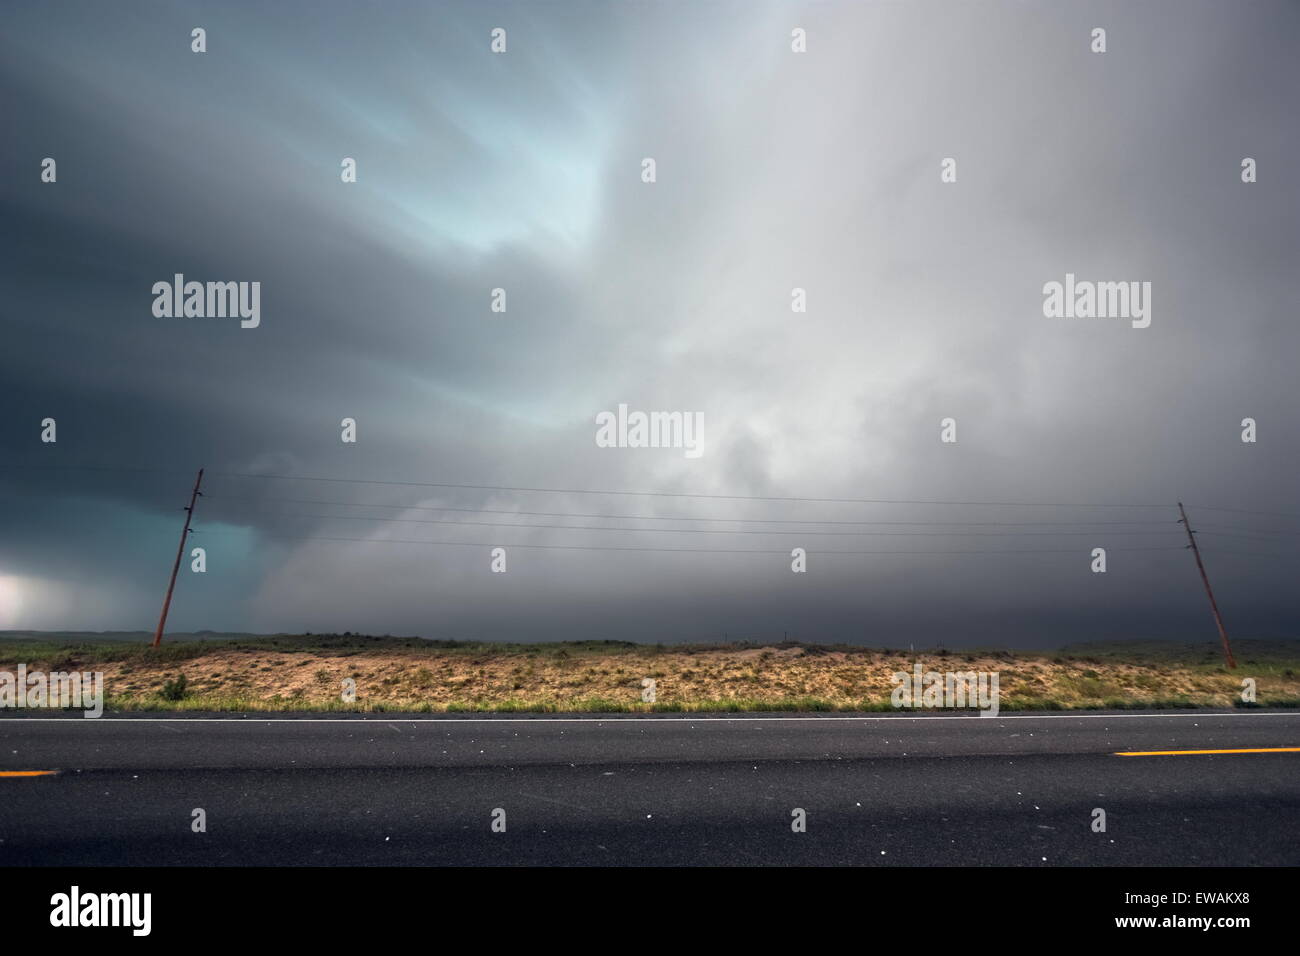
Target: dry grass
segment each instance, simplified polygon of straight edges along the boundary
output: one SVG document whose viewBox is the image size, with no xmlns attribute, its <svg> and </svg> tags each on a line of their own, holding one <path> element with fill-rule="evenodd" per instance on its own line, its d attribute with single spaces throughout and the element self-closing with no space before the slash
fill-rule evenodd
<svg viewBox="0 0 1300 956">
<path fill-rule="evenodd" d="M 20 660 L 30 669 L 104 671 L 109 709 L 454 711 L 821 710 L 890 710 L 891 676 L 920 662 L 925 670 L 998 672 L 1003 710 L 1119 707 L 1240 706 L 1241 678 L 1255 677 L 1261 706 L 1300 705 L 1300 645 L 1295 642 L 1240 642 L 1238 671 L 1228 672 L 1208 645 L 1086 645 L 1060 652 L 917 652 L 795 644 L 778 645 L 652 646 L 610 642 L 522 645 L 461 644 L 404 639 L 303 637 L 170 644 L 157 651 L 134 644 L 0 642 L 0 670 L 13 671 Z M 188 680 L 187 696 L 180 702 L 164 700 L 161 687 L 182 673 Z M 642 678 L 656 680 L 656 704 L 641 703 Z M 341 691 L 345 677 L 356 681 L 357 702 L 343 703 Z"/>
</svg>

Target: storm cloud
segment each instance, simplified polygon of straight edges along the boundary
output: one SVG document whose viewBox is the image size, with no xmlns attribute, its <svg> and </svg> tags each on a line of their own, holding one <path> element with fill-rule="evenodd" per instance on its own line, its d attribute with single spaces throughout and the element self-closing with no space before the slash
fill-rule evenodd
<svg viewBox="0 0 1300 956">
<path fill-rule="evenodd" d="M 614 638 L 670 642 L 738 638 L 1030 645 L 1093 637 L 1215 637 L 1175 502 L 1187 502 L 1230 632 L 1295 636 L 1298 539 L 1295 266 L 1300 243 L 1300 193 L 1294 186 L 1300 11 L 1293 4 L 497 3 L 60 4 L 7 3 L 0 70 L 7 147 L 0 156 L 0 322 L 0 628 L 151 629 L 196 470 L 207 469 L 191 544 L 208 550 L 206 573 L 182 572 L 169 626 L 178 630 L 345 631 L 491 639 Z M 179 273 L 192 280 L 260 282 L 259 327 L 228 318 L 155 317 L 151 288 Z M 1078 279 L 1150 283 L 1151 323 L 1044 316 L 1044 284 Z M 596 417 L 619 407 L 700 414 L 704 450 L 598 447 Z M 491 548 L 506 548 L 508 573 L 490 571 Z M 795 547 L 808 550 L 808 573 L 790 572 Z M 342 419 L 357 421 L 357 443 L 340 441 Z M 1107 573 L 1090 570 L 1095 547 L 1107 548 Z M 357 182 L 340 181 L 343 158 L 356 159 Z M 41 442 L 43 419 L 57 420 L 57 443 Z M 1244 157 L 1257 161 L 1258 182 L 1242 183 Z M 206 29 L 207 52 L 191 52 L 193 28 Z M 495 27 L 507 30 L 507 52 L 489 49 Z M 43 158 L 57 160 L 57 182 L 41 181 Z M 1106 29 L 1107 52 L 1091 51 L 1093 28 Z M 1242 419 L 1257 421 L 1258 441 L 1242 442 Z M 791 51 L 793 29 L 806 30 L 807 53 Z"/>
</svg>

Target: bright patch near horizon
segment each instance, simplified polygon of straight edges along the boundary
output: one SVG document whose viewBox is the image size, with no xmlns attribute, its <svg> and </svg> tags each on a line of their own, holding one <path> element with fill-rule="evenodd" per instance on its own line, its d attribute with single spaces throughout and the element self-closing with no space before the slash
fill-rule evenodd
<svg viewBox="0 0 1300 956">
<path fill-rule="evenodd" d="M 23 591 L 17 576 L 0 575 L 0 629 L 10 629 L 17 626 L 18 618 L 22 608 L 22 601 Z"/>
</svg>

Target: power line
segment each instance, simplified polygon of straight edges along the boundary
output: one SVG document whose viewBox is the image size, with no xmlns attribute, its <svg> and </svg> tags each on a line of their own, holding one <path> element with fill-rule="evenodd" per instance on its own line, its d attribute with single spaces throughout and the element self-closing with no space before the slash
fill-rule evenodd
<svg viewBox="0 0 1300 956">
<path fill-rule="evenodd" d="M 876 521 L 872 520 L 727 518 L 675 515 L 624 514 L 535 511 L 512 509 L 469 508 L 447 506 L 420 506 L 400 504 L 289 498 L 274 496 L 205 496 L 211 501 L 273 502 L 369 508 L 384 508 L 410 511 L 584 518 L 735 523 L 858 526 L 1031 526 L 1076 525 L 1098 526 L 1137 525 L 1168 526 L 1171 521 L 1135 520 L 1107 521 L 1081 520 L 1057 521 L 960 521 L 952 520 Z"/>
<path fill-rule="evenodd" d="M 731 500 L 877 504 L 1014 507 L 1109 508 L 1166 509 L 1167 503 L 1042 502 L 933 499 L 907 499 L 749 495 L 533 487 L 440 482 L 422 482 L 261 473 L 209 472 L 207 478 L 259 479 L 416 487 L 446 488 L 468 490 L 647 497 L 694 498 L 713 500 Z M 168 474 L 190 474 L 187 470 L 118 466 L 28 464 L 8 462 L 0 464 L 0 470 L 60 470 Z M 1207 510 L 1280 517 L 1300 518 L 1300 513 L 1191 504 L 1191 507 Z"/>
<path fill-rule="evenodd" d="M 1242 538 L 1262 542 L 1282 544 L 1283 541 L 1268 537 L 1260 534 L 1236 532 L 1212 531 L 1205 531 L 1198 529 L 1194 532 L 1199 535 L 1208 535 L 1220 537 L 1225 537 Z"/>
<path fill-rule="evenodd" d="M 32 470 L 111 472 L 166 475 L 187 475 L 191 473 L 182 469 L 165 469 L 141 467 L 121 466 L 70 465 L 62 464 L 25 464 L 6 462 L 0 465 L 0 471 Z"/>
<path fill-rule="evenodd" d="M 325 536 L 298 536 L 259 532 L 267 537 L 287 538 L 294 541 L 337 541 L 365 543 L 476 547 L 485 548 L 502 547 L 541 550 L 656 552 L 663 553 L 768 554 L 788 555 L 789 551 L 782 549 L 716 549 L 694 548 L 663 548 L 631 546 L 505 544 L 498 542 L 469 542 L 423 539 L 365 538 Z M 1079 554 L 1079 549 L 991 549 L 969 550 L 931 550 L 925 551 L 903 550 L 873 551 L 813 549 L 813 554 L 858 555 L 953 555 L 976 554 Z M 1158 551 L 1185 551 L 1183 546 L 1115 548 L 1109 550 L 1120 552 Z M 239 532 L 198 530 L 206 535 L 231 536 Z"/>
<path fill-rule="evenodd" d="M 208 478 L 259 479 L 390 486 L 444 488 L 466 490 L 672 498 L 716 500 L 807 502 L 853 504 L 893 504 L 959 506 L 1166 509 L 1168 504 L 1077 502 L 1005 501 L 938 499 L 913 499 L 717 494 L 674 492 L 559 488 L 440 482 L 422 482 L 263 473 L 209 472 Z M 68 470 L 168 474 L 190 474 L 185 470 L 118 466 L 20 464 L 11 462 L 0 465 L 0 470 Z M 1193 506 L 1209 510 L 1300 518 L 1300 513 L 1269 511 L 1212 506 Z"/>
<path fill-rule="evenodd" d="M 810 531 L 730 529 L 652 528 L 560 525 L 473 521 L 464 521 L 452 519 L 424 519 L 345 515 L 332 515 L 289 513 L 266 513 L 273 518 L 311 518 L 329 520 L 351 520 L 406 523 L 578 531 L 736 535 L 838 536 L 929 536 L 940 537 L 963 536 L 983 536 L 1006 537 L 1099 535 L 1097 531 L 933 531 L 915 532 L 893 531 Z M 1182 536 L 1182 531 L 1106 531 L 1105 535 Z"/>
<path fill-rule="evenodd" d="M 1233 528 L 1226 528 L 1216 525 L 1201 525 L 1197 530 L 1209 528 L 1214 530 L 1206 533 L 1226 533 L 1266 537 L 1274 537 L 1289 538 L 1300 535 L 1300 531 L 1293 531 L 1285 529 Z"/>
<path fill-rule="evenodd" d="M 1283 512 L 1247 509 L 1198 505 L 1192 505 L 1192 507 L 1203 510 L 1230 512 L 1276 517 L 1281 517 L 1300 518 L 1300 513 Z"/>
<path fill-rule="evenodd" d="M 903 499 L 713 494 L 674 492 L 583 489 L 492 485 L 440 482 L 423 482 L 244 473 L 214 473 L 214 478 L 263 479 L 413 487 L 447 488 L 467 490 L 562 494 L 570 494 L 699 499 L 866 504 L 948 505 L 957 506 L 1036 507 L 1111 508 L 1169 508 L 1168 504 L 1146 504 L 1124 503 L 1120 504 L 957 500 L 937 499 Z"/>
<path fill-rule="evenodd" d="M 1292 561 L 1295 560 L 1296 555 L 1290 555 L 1253 551 L 1246 551 L 1234 549 L 1225 549 L 1216 546 L 1205 550 L 1205 553 L 1216 557 L 1220 555 L 1249 556 L 1276 558 Z"/>
</svg>

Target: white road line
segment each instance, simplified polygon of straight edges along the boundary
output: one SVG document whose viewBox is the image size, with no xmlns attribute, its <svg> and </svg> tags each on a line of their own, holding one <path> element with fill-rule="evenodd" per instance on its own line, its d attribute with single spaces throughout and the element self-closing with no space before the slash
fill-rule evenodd
<svg viewBox="0 0 1300 956">
<path fill-rule="evenodd" d="M 0 718 L 0 727 L 22 723 L 53 722 L 76 725 L 108 723 L 176 723 L 273 724 L 336 723 L 344 724 L 394 722 L 414 724 L 431 723 L 465 724 L 470 723 L 536 723 L 540 722 L 611 723 L 643 722 L 668 724 L 680 722 L 705 723 L 805 722 L 812 723 L 863 721 L 920 721 L 969 720 L 992 726 L 998 721 L 1023 719 L 1028 720 L 1063 719 L 1067 720 L 1162 719 L 1198 719 L 1224 717 L 1265 717 L 1300 718 L 1300 712 L 1270 712 L 1233 711 L 1165 714 L 1147 714 L 1125 713 L 1099 714 L 1000 715 L 995 718 L 952 715 L 915 716 L 908 715 L 811 717 L 620 717 L 614 718 L 541 716 L 526 718 L 394 718 L 390 715 L 373 718 L 246 718 L 142 718 L 108 717 L 79 719 L 48 717 Z"/>
</svg>

